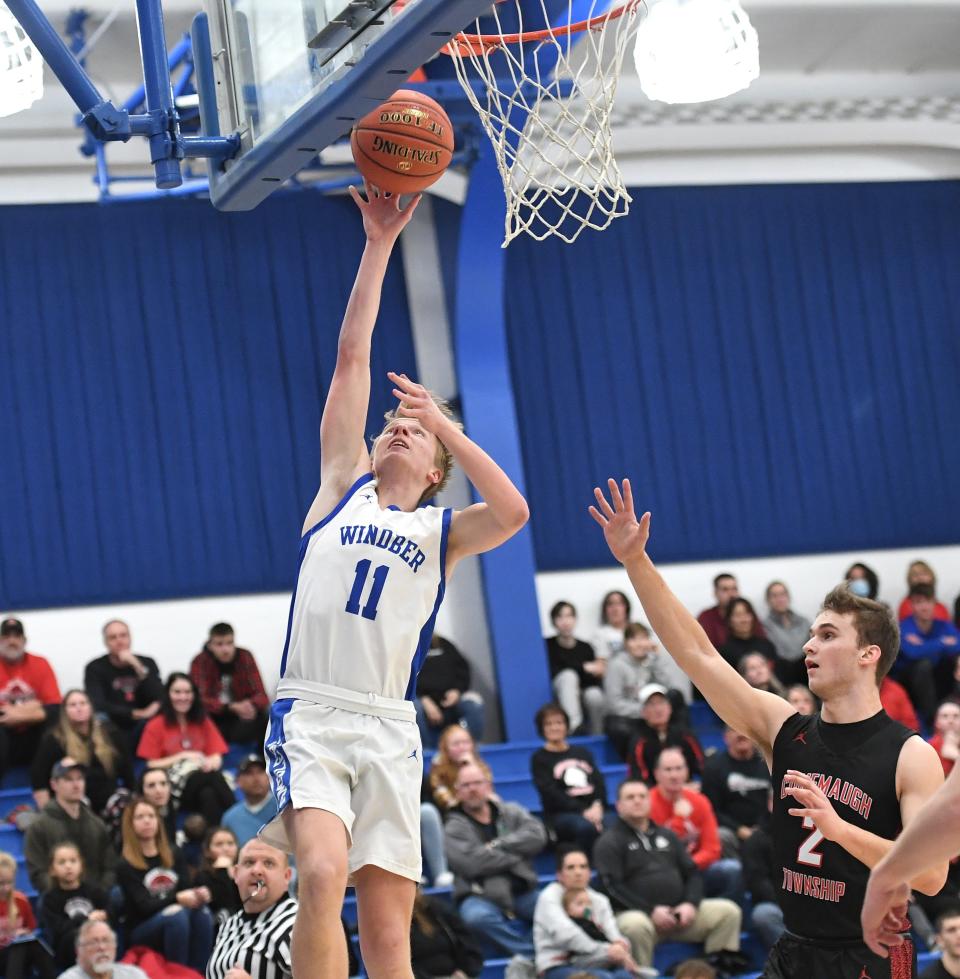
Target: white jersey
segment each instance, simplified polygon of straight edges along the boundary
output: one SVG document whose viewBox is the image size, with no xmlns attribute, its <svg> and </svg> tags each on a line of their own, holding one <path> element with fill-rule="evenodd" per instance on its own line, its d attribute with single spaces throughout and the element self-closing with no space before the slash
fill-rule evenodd
<svg viewBox="0 0 960 979">
<path fill-rule="evenodd" d="M 299 573 L 292 600 L 277 698 L 296 698 L 389 716 L 411 718 L 414 693 L 417 675 L 427 651 L 445 588 L 446 553 L 452 510 L 426 506 L 409 513 L 396 507 L 380 508 L 374 476 L 367 473 L 353 484 L 331 513 L 305 534 L 301 542 Z"/>
</svg>

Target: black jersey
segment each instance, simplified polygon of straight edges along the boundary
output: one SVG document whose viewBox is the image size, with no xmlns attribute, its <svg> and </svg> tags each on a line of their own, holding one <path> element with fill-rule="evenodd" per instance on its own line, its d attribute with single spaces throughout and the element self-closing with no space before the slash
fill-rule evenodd
<svg viewBox="0 0 960 979">
<path fill-rule="evenodd" d="M 902 828 L 899 802 L 896 790 L 896 769 L 902 745 L 915 733 L 893 720 L 882 710 L 869 719 L 849 724 L 825 723 L 818 713 L 811 716 L 792 715 L 782 726 L 773 745 L 773 792 L 772 835 L 774 842 L 774 871 L 787 930 L 806 939 L 837 941 L 862 941 L 860 916 L 870 869 L 838 845 L 825 840 L 810 818 L 788 815 L 788 809 L 802 806 L 783 790 L 786 771 L 792 769 L 807 774 L 820 785 L 842 819 L 885 839 L 895 840 Z"/>
</svg>

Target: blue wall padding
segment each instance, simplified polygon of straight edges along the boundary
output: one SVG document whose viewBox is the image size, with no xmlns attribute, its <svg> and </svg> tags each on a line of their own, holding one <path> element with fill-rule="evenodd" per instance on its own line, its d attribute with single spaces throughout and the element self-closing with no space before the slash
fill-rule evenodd
<svg viewBox="0 0 960 979">
<path fill-rule="evenodd" d="M 673 561 L 956 543 L 960 538 L 956 501 L 960 478 L 960 185 L 956 182 L 636 189 L 631 213 L 602 234 L 586 233 L 573 245 L 522 240 L 510 245 L 506 270 L 510 351 L 538 567 L 547 570 L 605 565 L 611 562 L 600 534 L 585 512 L 595 483 L 609 476 L 631 475 L 640 507 L 654 511 L 653 553 L 658 560 Z"/>
<path fill-rule="evenodd" d="M 304 193 L 275 198 L 251 213 L 223 215 L 202 201 L 170 201 L 107 207 L 88 205 L 7 207 L 0 210 L 0 359 L 0 438 L 3 472 L 0 482 L 0 605 L 3 609 L 282 589 L 292 586 L 301 524 L 320 478 L 318 430 L 322 400 L 333 370 L 339 326 L 365 239 L 353 202 Z M 416 371 L 402 270 L 397 255 L 388 272 L 374 348 L 372 406 L 366 430 L 373 434 L 392 400 L 385 370 Z"/>
</svg>

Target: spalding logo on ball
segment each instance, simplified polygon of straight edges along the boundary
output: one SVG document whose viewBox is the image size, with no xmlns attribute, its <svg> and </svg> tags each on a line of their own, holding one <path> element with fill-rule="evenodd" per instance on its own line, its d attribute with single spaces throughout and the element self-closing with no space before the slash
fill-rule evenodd
<svg viewBox="0 0 960 979">
<path fill-rule="evenodd" d="M 454 133 L 448 116 L 439 104 L 427 96 L 413 90 L 398 90 L 391 98 L 359 120 L 351 130 L 351 148 L 357 168 L 365 179 L 384 191 L 400 195 L 420 192 L 438 180 L 451 162 L 454 144 Z"/>
</svg>

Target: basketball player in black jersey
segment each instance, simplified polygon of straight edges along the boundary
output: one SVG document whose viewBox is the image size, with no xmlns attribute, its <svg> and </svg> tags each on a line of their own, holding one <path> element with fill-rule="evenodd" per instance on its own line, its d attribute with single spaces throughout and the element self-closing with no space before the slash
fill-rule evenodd
<svg viewBox="0 0 960 979">
<path fill-rule="evenodd" d="M 898 625 L 884 606 L 839 588 L 828 594 L 805 648 L 810 688 L 824 703 L 820 714 L 799 716 L 785 699 L 751 687 L 716 651 L 695 619 L 671 592 L 646 553 L 651 514 L 636 519 L 629 481 L 608 480 L 610 502 L 598 487 L 590 513 L 601 526 L 613 556 L 624 565 L 651 624 L 662 643 L 725 723 L 755 740 L 763 752 L 774 779 L 772 826 L 780 902 L 788 932 L 774 945 L 762 976 L 766 979 L 910 979 L 916 974 L 915 954 L 908 941 L 898 946 L 888 959 L 874 953 L 863 942 L 859 916 L 870 869 L 893 847 L 893 840 L 943 782 L 942 766 L 932 747 L 884 714 L 879 699 L 879 683 L 899 652 Z M 930 895 L 939 892 L 947 876 L 945 862 L 912 878 L 910 886 Z"/>
</svg>

